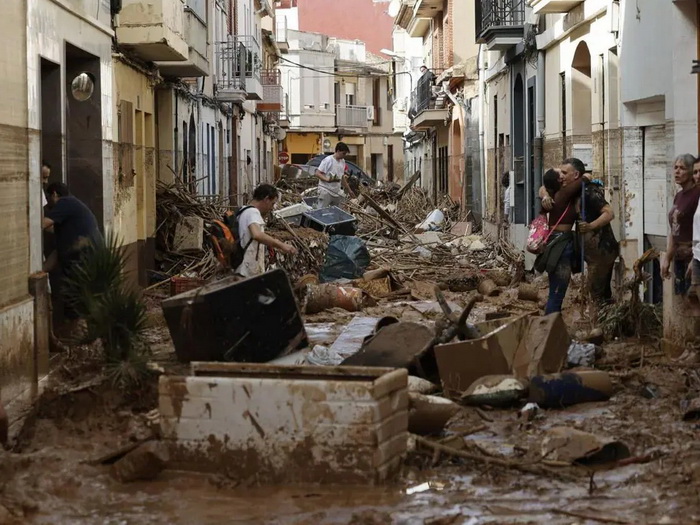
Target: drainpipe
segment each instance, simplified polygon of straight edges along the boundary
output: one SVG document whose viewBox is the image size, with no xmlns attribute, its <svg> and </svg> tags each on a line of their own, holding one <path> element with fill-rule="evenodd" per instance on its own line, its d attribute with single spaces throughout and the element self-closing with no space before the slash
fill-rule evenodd
<svg viewBox="0 0 700 525">
<path fill-rule="evenodd" d="M 545 71 L 545 53 L 542 49 L 538 51 L 536 81 L 536 103 L 537 125 L 537 135 L 534 146 L 535 152 L 535 167 L 534 180 L 537 192 L 542 184 L 542 179 L 544 168 L 544 143 L 545 121 L 545 84 L 546 80 Z"/>
<path fill-rule="evenodd" d="M 179 122 L 178 99 L 177 92 L 172 88 L 171 92 L 175 99 L 175 116 L 174 139 L 173 151 L 174 155 L 174 164 L 173 168 L 177 174 L 178 173 L 179 167 L 179 157 L 178 153 L 179 141 Z M 183 156 L 186 154 L 183 152 Z M 185 132 L 183 129 L 183 133 Z"/>
<path fill-rule="evenodd" d="M 486 124 L 484 120 L 486 112 L 486 104 L 489 102 L 486 97 L 485 68 L 485 57 L 484 46 L 480 44 L 478 56 L 479 80 L 479 97 L 480 101 L 479 106 L 479 138 L 480 150 L 479 154 L 480 160 L 480 192 L 481 200 L 479 214 L 483 218 L 486 211 L 486 146 L 485 136 Z"/>
</svg>

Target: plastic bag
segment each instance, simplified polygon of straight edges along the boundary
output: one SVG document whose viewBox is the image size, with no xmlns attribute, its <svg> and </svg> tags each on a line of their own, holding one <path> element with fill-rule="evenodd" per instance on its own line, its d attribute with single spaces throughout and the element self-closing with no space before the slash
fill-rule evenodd
<svg viewBox="0 0 700 525">
<path fill-rule="evenodd" d="M 443 212 L 438 209 L 434 209 L 426 218 L 423 222 L 416 226 L 416 230 L 429 231 L 437 231 L 441 230 L 443 224 L 445 219 Z"/>
<path fill-rule="evenodd" d="M 334 235 L 330 237 L 330 242 L 327 250 L 325 262 L 319 276 L 321 283 L 331 282 L 340 279 L 354 279 L 362 277 L 370 262 L 370 256 L 364 242 L 360 238 L 353 236 Z"/>
<path fill-rule="evenodd" d="M 589 343 L 584 343 L 573 341 L 568 349 L 567 356 L 567 362 L 569 367 L 590 367 L 594 365 L 596 356 L 596 345 Z"/>
</svg>

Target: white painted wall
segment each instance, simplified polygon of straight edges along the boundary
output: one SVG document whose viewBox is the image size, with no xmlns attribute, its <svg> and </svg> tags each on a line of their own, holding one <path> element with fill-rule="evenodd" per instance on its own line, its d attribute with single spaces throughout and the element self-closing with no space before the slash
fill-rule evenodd
<svg viewBox="0 0 700 525">
<path fill-rule="evenodd" d="M 423 43 L 421 38 L 413 38 L 403 29 L 396 26 L 393 33 L 393 51 L 402 58 L 395 59 L 395 69 L 397 73 L 395 80 L 396 91 L 393 112 L 393 131 L 404 132 L 410 128 L 410 121 L 408 117 L 411 101 L 411 92 L 416 86 L 420 74 L 419 69 L 423 59 Z"/>
<path fill-rule="evenodd" d="M 334 92 L 335 76 L 323 72 L 333 73 L 335 64 L 335 54 L 326 52 L 326 37 L 320 34 L 289 31 L 288 35 L 290 47 L 289 52 L 280 63 L 280 67 L 283 88 L 289 96 L 290 129 L 316 129 L 321 130 L 334 131 L 335 123 Z M 314 69 L 303 68 L 300 64 Z"/>
<path fill-rule="evenodd" d="M 78 12 L 70 11 L 70 3 L 45 0 L 27 0 L 27 59 L 28 81 L 28 129 L 39 132 L 41 128 L 41 94 L 40 79 L 41 75 L 40 58 L 42 57 L 62 66 L 61 99 L 65 100 L 65 89 L 66 81 L 63 67 L 65 60 L 65 43 L 69 43 L 99 57 L 101 62 L 102 116 L 101 120 L 103 144 L 103 173 L 104 221 L 106 229 L 112 227 L 114 202 L 113 152 L 111 142 L 113 138 L 112 128 L 113 110 L 112 91 L 113 87 L 112 70 L 112 42 L 113 32 L 109 25 L 109 14 L 98 0 L 86 1 Z M 41 157 L 39 133 L 30 133 L 29 149 L 30 217 L 40 217 L 41 189 L 40 175 Z M 41 227 L 38 221 L 30 221 L 30 271 L 40 271 L 42 264 Z M 66 124 L 64 118 L 63 131 L 65 136 Z M 66 161 L 64 157 L 63 164 L 65 174 Z M 97 13 L 99 20 L 94 18 Z"/>
<path fill-rule="evenodd" d="M 282 17 L 286 18 L 288 30 L 292 30 L 299 31 L 299 11 L 297 7 L 293 8 L 285 9 L 276 9 L 276 17 L 280 18 Z"/>
<path fill-rule="evenodd" d="M 624 175 L 626 201 L 625 236 L 636 243 L 639 256 L 644 252 L 643 235 L 656 236 L 659 245 L 668 232 L 667 212 L 678 189 L 673 182 L 671 169 L 674 158 L 681 153 L 697 153 L 698 136 L 697 125 L 697 79 L 689 72 L 697 52 L 696 4 L 692 2 L 659 2 L 652 0 L 624 0 L 621 5 L 621 51 L 620 55 L 621 125 L 628 130 L 629 139 L 623 144 L 623 158 L 630 164 Z"/>
</svg>

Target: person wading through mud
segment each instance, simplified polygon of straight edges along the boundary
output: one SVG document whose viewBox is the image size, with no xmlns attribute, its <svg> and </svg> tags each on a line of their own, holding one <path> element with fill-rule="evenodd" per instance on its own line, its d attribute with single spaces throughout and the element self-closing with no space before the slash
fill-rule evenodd
<svg viewBox="0 0 700 525">
<path fill-rule="evenodd" d="M 244 277 L 251 277 L 263 274 L 266 270 L 264 246 L 276 249 L 289 254 L 297 254 L 296 248 L 290 244 L 277 240 L 264 232 L 265 222 L 263 217 L 273 210 L 279 196 L 277 188 L 269 184 L 261 184 L 254 190 L 253 198 L 248 207 L 241 212 L 238 221 L 238 233 L 241 247 L 245 250 L 242 264 L 234 272 Z"/>
<path fill-rule="evenodd" d="M 541 273 L 547 272 L 549 281 L 549 295 L 545 310 L 545 314 L 560 312 L 572 274 L 580 270 L 575 252 L 575 237 L 572 231 L 577 216 L 576 207 L 576 200 L 581 191 L 582 178 L 585 168 L 583 164 L 579 159 L 571 158 L 564 161 L 560 168 L 560 177 L 561 187 L 552 198 L 547 195 L 542 204 L 544 209 L 549 209 L 549 216 L 548 223 L 553 232 L 550 236 L 544 251 L 538 256 L 535 262 L 535 269 Z"/>
<path fill-rule="evenodd" d="M 318 186 L 319 194 L 317 208 L 326 208 L 330 206 L 336 206 L 340 204 L 343 194 L 341 187 L 341 183 L 345 177 L 345 172 L 346 164 L 344 158 L 349 152 L 349 148 L 344 142 L 338 142 L 333 155 L 329 155 L 323 159 L 315 174 L 320 180 Z"/>
<path fill-rule="evenodd" d="M 668 215 L 670 228 L 668 237 L 666 254 L 661 265 L 661 274 L 664 279 L 674 276 L 674 294 L 679 295 L 685 295 L 689 290 L 691 282 L 688 273 L 688 268 L 693 258 L 693 223 L 700 196 L 700 187 L 696 186 L 693 176 L 693 169 L 696 158 L 690 154 L 684 154 L 677 157 L 673 165 L 674 181 L 682 189 L 675 195 L 673 205 Z M 674 271 L 671 271 L 672 262 Z"/>
</svg>

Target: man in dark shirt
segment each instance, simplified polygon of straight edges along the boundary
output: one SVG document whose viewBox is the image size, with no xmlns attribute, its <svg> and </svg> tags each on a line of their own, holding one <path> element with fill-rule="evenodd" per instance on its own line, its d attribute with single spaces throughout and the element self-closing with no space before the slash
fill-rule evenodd
<svg viewBox="0 0 700 525">
<path fill-rule="evenodd" d="M 614 263 L 619 254 L 619 244 L 615 237 L 610 223 L 614 218 L 614 212 L 605 198 L 603 186 L 595 180 L 585 186 L 585 204 L 583 220 L 578 222 L 578 229 L 584 236 L 584 254 L 588 267 L 588 282 L 591 295 L 594 301 L 600 305 L 609 303 L 612 299 L 611 279 L 612 279 Z M 580 212 L 580 202 L 578 207 Z"/>
<path fill-rule="evenodd" d="M 49 230 L 53 229 L 55 236 L 58 259 L 63 276 L 69 276 L 73 268 L 79 261 L 84 250 L 95 243 L 102 242 L 102 239 L 95 216 L 85 204 L 70 194 L 66 185 L 62 183 L 51 183 L 46 190 L 49 202 L 49 208 L 43 220 L 43 228 Z M 66 316 L 71 317 L 71 312 L 66 311 Z"/>
</svg>

